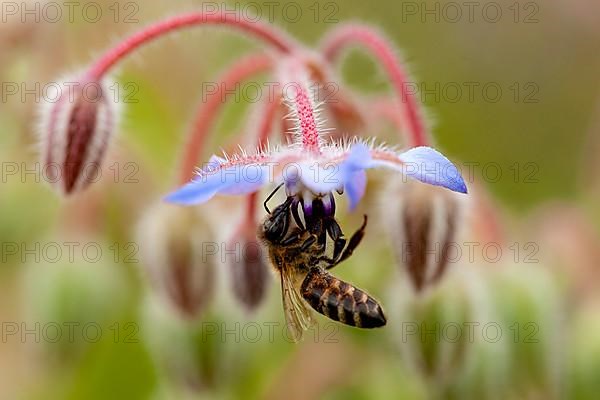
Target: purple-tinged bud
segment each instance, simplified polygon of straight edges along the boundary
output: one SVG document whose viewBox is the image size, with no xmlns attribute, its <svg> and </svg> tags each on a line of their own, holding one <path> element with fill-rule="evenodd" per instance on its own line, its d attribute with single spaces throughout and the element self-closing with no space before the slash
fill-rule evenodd
<svg viewBox="0 0 600 400">
<path fill-rule="evenodd" d="M 450 262 L 456 236 L 462 220 L 461 214 L 460 199 L 453 193 L 445 189 L 410 181 L 402 181 L 402 178 L 398 178 L 389 183 L 389 191 L 384 195 L 383 213 L 382 218 L 389 231 L 398 263 L 404 267 L 415 289 L 421 292 L 426 286 L 436 283 L 444 274 Z"/>
<path fill-rule="evenodd" d="M 212 297 L 215 279 L 214 256 L 217 245 L 207 223 L 201 219 L 194 208 L 179 207 L 163 203 L 159 203 L 147 211 L 140 224 L 138 234 L 138 242 L 142 267 L 148 274 L 152 288 L 185 317 L 197 317 L 207 306 Z"/>
<path fill-rule="evenodd" d="M 84 189 L 98 178 L 101 166 L 116 125 L 117 111 L 116 102 L 112 99 L 106 82 L 98 82 L 81 79 L 73 79 L 50 85 L 45 97 L 40 118 L 39 132 L 41 143 L 41 156 L 44 169 L 47 173 L 49 183 L 61 193 L 68 195 Z"/>
<path fill-rule="evenodd" d="M 249 310 L 254 310 L 260 305 L 265 296 L 269 281 L 269 273 L 263 249 L 259 243 L 256 236 L 256 229 L 251 229 L 245 226 L 235 234 L 233 239 L 230 244 L 230 248 L 235 248 L 235 254 L 230 263 L 233 291 L 237 300 Z"/>
</svg>

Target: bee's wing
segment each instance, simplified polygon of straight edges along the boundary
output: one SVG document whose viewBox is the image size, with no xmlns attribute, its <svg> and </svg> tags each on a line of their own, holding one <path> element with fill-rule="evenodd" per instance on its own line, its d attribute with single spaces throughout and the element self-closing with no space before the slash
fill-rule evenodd
<svg viewBox="0 0 600 400">
<path fill-rule="evenodd" d="M 288 332 L 292 335 L 292 339 L 297 343 L 302 338 L 304 331 L 308 329 L 313 323 L 311 312 L 307 307 L 304 301 L 301 297 L 295 285 L 297 274 L 293 269 L 288 266 L 284 266 L 281 270 L 281 285 L 283 305 Z"/>
</svg>

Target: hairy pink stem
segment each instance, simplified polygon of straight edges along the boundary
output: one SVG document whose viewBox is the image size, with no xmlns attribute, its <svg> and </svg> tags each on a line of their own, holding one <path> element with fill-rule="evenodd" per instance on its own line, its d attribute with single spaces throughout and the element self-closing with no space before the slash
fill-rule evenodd
<svg viewBox="0 0 600 400">
<path fill-rule="evenodd" d="M 235 91 L 236 85 L 252 76 L 269 70 L 272 66 L 272 62 L 271 58 L 265 55 L 252 55 L 234 64 L 218 81 L 219 83 L 216 91 L 207 98 L 206 102 L 201 104 L 194 119 L 193 127 L 190 133 L 184 148 L 183 160 L 180 169 L 179 181 L 183 184 L 189 181 L 193 176 L 198 157 L 202 152 L 208 136 L 216 121 L 219 110 L 223 105 L 228 95 Z"/>
<path fill-rule="evenodd" d="M 310 75 L 304 60 L 300 57 L 294 54 L 285 58 L 279 62 L 279 73 L 282 84 L 282 95 L 284 99 L 288 104 L 291 110 L 289 116 L 293 118 L 296 125 L 294 131 L 297 143 L 301 146 L 303 150 L 311 153 L 320 154 L 321 138 L 321 133 L 319 129 L 318 117 L 313 98 L 313 94 L 310 87 Z"/>
<path fill-rule="evenodd" d="M 429 140 L 425 124 L 417 102 L 413 95 L 407 91 L 407 75 L 389 43 L 381 36 L 368 27 L 357 25 L 348 25 L 337 29 L 328 34 L 321 47 L 326 59 L 332 62 L 338 58 L 345 46 L 358 43 L 367 47 L 382 64 L 390 77 L 395 91 L 403 107 L 401 112 L 405 114 L 410 137 L 410 141 L 413 146 L 427 145 Z"/>
<path fill-rule="evenodd" d="M 256 204 L 258 200 L 258 196 L 259 192 L 257 191 L 251 193 L 246 196 L 246 212 L 244 220 L 242 224 L 242 229 L 245 225 L 245 227 L 254 227 L 256 223 Z"/>
<path fill-rule="evenodd" d="M 209 24 L 226 25 L 252 34 L 272 45 L 277 49 L 286 53 L 292 52 L 297 46 L 295 42 L 285 34 L 269 25 L 244 19 L 243 15 L 227 13 L 209 13 L 194 12 L 173 17 L 169 19 L 153 24 L 134 34 L 106 52 L 100 59 L 91 66 L 88 72 L 88 77 L 93 80 L 99 80 L 114 64 L 137 48 L 166 33 L 183 28 L 198 25 Z"/>
<path fill-rule="evenodd" d="M 295 95 L 295 105 L 300 131 L 302 135 L 302 145 L 305 150 L 316 153 L 320 153 L 319 139 L 319 135 L 316 118 L 314 107 L 308 91 L 309 90 L 306 86 L 299 83 Z"/>
</svg>

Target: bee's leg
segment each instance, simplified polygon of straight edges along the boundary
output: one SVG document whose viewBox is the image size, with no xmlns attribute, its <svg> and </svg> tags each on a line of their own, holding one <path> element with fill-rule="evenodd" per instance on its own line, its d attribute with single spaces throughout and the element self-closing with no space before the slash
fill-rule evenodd
<svg viewBox="0 0 600 400">
<path fill-rule="evenodd" d="M 324 231 L 318 235 L 318 242 L 320 246 L 324 249 L 326 248 L 327 238 L 327 236 L 326 231 Z"/>
<path fill-rule="evenodd" d="M 317 240 L 318 239 L 316 235 L 312 235 L 307 239 L 305 241 L 301 246 L 301 250 L 304 251 L 308 250 Z"/>
<path fill-rule="evenodd" d="M 359 229 L 353 234 L 349 241 L 347 246 L 344 250 L 340 257 L 331 259 L 327 258 L 324 258 L 321 260 L 329 264 L 326 268 L 330 269 L 342 262 L 351 256 L 356 248 L 360 243 L 364 236 L 365 230 L 367 223 L 367 217 L 368 216 L 364 215 L 363 223 Z"/>
<path fill-rule="evenodd" d="M 346 244 L 346 240 L 340 226 L 334 218 L 329 218 L 327 221 L 327 231 L 329 235 L 334 242 L 334 248 L 332 258 L 333 260 L 337 259 L 340 255 Z"/>
<path fill-rule="evenodd" d="M 326 248 L 327 238 L 327 227 L 325 224 L 328 218 L 325 215 L 323 202 L 318 198 L 312 200 L 311 207 L 311 212 L 307 213 L 303 200 L 301 200 L 304 211 L 304 217 L 307 231 L 312 234 L 317 235 L 319 245 L 324 249 Z"/>
<path fill-rule="evenodd" d="M 280 245 L 284 246 L 288 246 L 292 244 L 294 244 L 300 241 L 303 234 L 303 231 L 302 231 L 298 229 L 294 229 L 287 237 L 280 242 Z"/>
<path fill-rule="evenodd" d="M 327 235 L 326 231 L 323 226 L 324 221 L 320 220 L 317 220 L 312 223 L 310 227 L 307 226 L 309 232 L 315 235 L 317 235 L 318 239 L 318 243 L 322 246 L 325 246 L 327 241 Z"/>
<path fill-rule="evenodd" d="M 317 258 L 317 261 L 325 264 L 325 269 L 330 269 L 337 265 L 336 261 L 333 259 L 326 256 L 322 256 Z"/>
<path fill-rule="evenodd" d="M 336 260 L 336 264 L 340 263 L 352 255 L 353 252 L 363 239 L 365 233 L 365 229 L 367 224 L 367 215 L 364 215 L 363 223 L 359 229 L 353 234 L 349 241 L 347 246 L 338 260 Z"/>
<path fill-rule="evenodd" d="M 305 229 L 304 225 L 299 215 L 298 208 L 300 204 L 300 203 L 298 199 L 294 199 L 291 206 L 291 210 L 294 220 L 299 228 L 304 231 Z"/>
<path fill-rule="evenodd" d="M 346 245 L 347 242 L 345 238 L 340 238 L 334 242 L 334 250 L 332 258 L 335 260 L 336 259 L 340 256 L 340 254 Z"/>
</svg>

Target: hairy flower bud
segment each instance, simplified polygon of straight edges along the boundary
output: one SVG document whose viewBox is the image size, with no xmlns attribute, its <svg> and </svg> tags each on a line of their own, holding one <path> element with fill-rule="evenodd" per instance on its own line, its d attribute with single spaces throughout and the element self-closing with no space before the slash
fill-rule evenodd
<svg viewBox="0 0 600 400">
<path fill-rule="evenodd" d="M 478 310 L 472 305 L 477 301 L 486 302 L 487 298 L 481 300 L 479 288 L 484 282 L 478 273 L 472 273 L 470 266 L 462 270 L 459 264 L 457 269 L 448 274 L 448 278 L 421 296 L 414 296 L 405 288 L 407 282 L 397 282 L 393 284 L 389 303 L 388 312 L 396 316 L 389 320 L 402 321 L 396 324 L 392 323 L 390 327 L 396 331 L 394 336 L 402 353 L 403 359 L 407 364 L 427 380 L 442 387 L 450 383 L 459 375 L 463 373 L 472 354 L 469 336 L 461 332 L 472 321 L 482 321 L 487 317 L 487 313 L 478 314 Z M 472 282 L 467 279 L 471 273 Z M 456 327 L 461 330 L 457 335 Z"/>
<path fill-rule="evenodd" d="M 200 314 L 206 307 L 213 293 L 215 271 L 212 258 L 205 255 L 205 250 L 213 239 L 207 225 L 197 214 L 193 208 L 182 208 L 160 203 L 149 209 L 140 224 L 138 236 L 142 267 L 148 272 L 152 287 L 156 290 L 183 315 L 189 317 L 194 317 Z"/>
<path fill-rule="evenodd" d="M 45 98 L 41 114 L 39 131 L 41 142 L 41 151 L 42 163 L 51 185 L 60 192 L 66 195 L 82 190 L 97 179 L 112 135 L 115 129 L 117 116 L 116 103 L 110 96 L 107 83 L 76 79 L 71 81 L 65 80 L 58 84 L 50 85 Z"/>
<path fill-rule="evenodd" d="M 233 292 L 238 301 L 250 310 L 252 310 L 259 306 L 265 295 L 267 288 L 269 274 L 262 248 L 256 239 L 256 230 L 244 227 L 235 236 L 231 245 L 236 247 L 236 254 L 230 263 L 231 271 Z"/>
<path fill-rule="evenodd" d="M 456 394 L 468 393 L 470 398 L 522 398 L 534 392 L 541 398 L 557 398 L 562 381 L 555 378 L 564 375 L 564 354 L 556 348 L 565 348 L 570 342 L 568 333 L 574 326 L 567 317 L 568 311 L 564 299 L 564 288 L 558 275 L 552 273 L 546 264 L 503 263 L 492 268 L 485 262 L 463 263 L 455 265 L 438 285 L 416 297 L 406 289 L 407 281 L 392 282 L 387 302 L 391 332 L 402 354 L 403 362 L 422 376 L 435 395 L 428 397 L 450 398 Z"/>
<path fill-rule="evenodd" d="M 452 193 L 440 188 L 412 181 L 403 182 L 401 178 L 397 178 L 389 184 L 389 193 L 385 196 L 386 202 L 383 209 L 383 217 L 391 236 L 396 257 L 399 264 L 404 266 L 415 289 L 419 291 L 436 282 L 441 278 L 446 270 L 450 260 L 450 253 L 456 237 L 461 218 L 459 199 Z M 395 203 L 391 208 L 390 199 Z"/>
<path fill-rule="evenodd" d="M 493 390 L 497 382 L 505 382 L 494 377 L 505 371 L 503 367 L 511 355 L 504 342 L 488 340 L 487 326 L 496 327 L 500 317 L 493 303 L 494 296 L 489 286 L 490 281 L 489 276 L 481 265 L 458 263 L 447 275 L 445 279 L 417 297 L 406 288 L 410 284 L 405 281 L 396 281 L 390 287 L 389 308 L 391 328 L 405 365 L 415 371 L 431 389 L 431 393 L 444 398 L 450 393 L 478 393 L 477 398 L 490 398 L 489 388 Z M 486 361 L 484 365 L 478 364 L 481 360 Z M 493 337 L 490 329 L 489 337 Z"/>
</svg>

